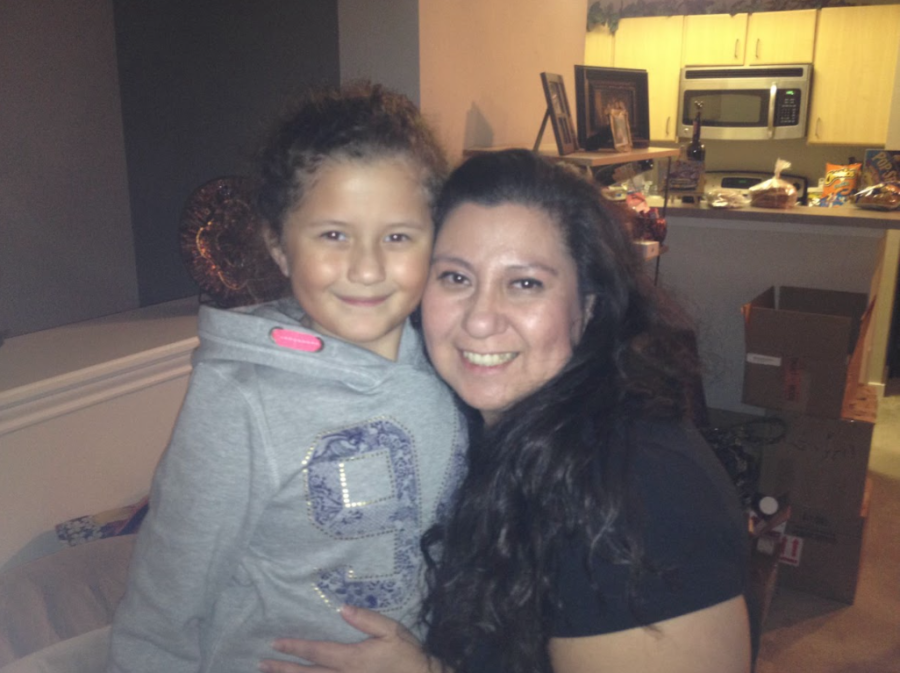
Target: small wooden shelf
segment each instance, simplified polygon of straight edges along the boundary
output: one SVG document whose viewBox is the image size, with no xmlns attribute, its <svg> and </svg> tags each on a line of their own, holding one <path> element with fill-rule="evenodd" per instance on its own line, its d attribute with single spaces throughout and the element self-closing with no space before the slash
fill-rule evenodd
<svg viewBox="0 0 900 673">
<path fill-rule="evenodd" d="M 599 151 L 586 151 L 580 150 L 560 157 L 555 147 L 547 146 L 542 146 L 539 151 L 541 155 L 549 158 L 562 160 L 582 167 L 589 168 L 627 163 L 652 159 L 670 158 L 679 156 L 679 148 L 657 148 L 651 147 L 625 152 L 617 152 L 613 150 Z M 463 153 L 466 157 L 505 150 L 514 148 L 514 146 L 499 147 L 479 147 L 466 149 Z"/>
</svg>

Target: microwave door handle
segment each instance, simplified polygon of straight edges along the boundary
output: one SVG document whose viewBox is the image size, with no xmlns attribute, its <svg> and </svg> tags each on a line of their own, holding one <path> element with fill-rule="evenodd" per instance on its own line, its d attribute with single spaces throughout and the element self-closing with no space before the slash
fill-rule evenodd
<svg viewBox="0 0 900 673">
<path fill-rule="evenodd" d="M 770 88 L 770 95 L 768 113 L 767 134 L 770 139 L 774 137 L 774 123 L 776 95 L 778 88 L 776 83 L 773 83 Z"/>
</svg>

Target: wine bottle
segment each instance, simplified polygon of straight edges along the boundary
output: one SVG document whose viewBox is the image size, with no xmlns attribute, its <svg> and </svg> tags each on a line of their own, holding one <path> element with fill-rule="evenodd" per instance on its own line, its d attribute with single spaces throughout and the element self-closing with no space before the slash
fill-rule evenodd
<svg viewBox="0 0 900 673">
<path fill-rule="evenodd" d="M 705 161 L 705 146 L 700 142 L 701 128 L 701 120 L 702 110 L 698 104 L 697 112 L 693 124 L 693 128 L 692 139 L 686 149 L 686 157 L 701 163 Z"/>
</svg>

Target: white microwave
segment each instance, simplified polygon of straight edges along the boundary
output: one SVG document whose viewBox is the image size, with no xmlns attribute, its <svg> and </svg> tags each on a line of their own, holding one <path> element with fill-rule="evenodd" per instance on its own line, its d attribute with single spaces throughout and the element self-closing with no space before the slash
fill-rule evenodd
<svg viewBox="0 0 900 673">
<path fill-rule="evenodd" d="M 806 138 L 808 108 L 812 82 L 813 65 L 808 64 L 795 65 L 728 67 L 709 67 L 685 66 L 681 73 L 677 131 L 679 137 L 686 138 L 692 136 L 692 125 L 698 109 L 702 112 L 702 139 L 741 140 Z"/>
</svg>

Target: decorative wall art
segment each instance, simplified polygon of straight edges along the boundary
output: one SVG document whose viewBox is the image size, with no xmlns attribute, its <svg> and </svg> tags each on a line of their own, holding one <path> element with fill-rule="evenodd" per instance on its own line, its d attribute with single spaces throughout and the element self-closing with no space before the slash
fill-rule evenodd
<svg viewBox="0 0 900 673">
<path fill-rule="evenodd" d="M 181 219 L 179 231 L 182 258 L 190 275 L 201 290 L 201 299 L 222 308 L 258 303 L 282 296 L 286 288 L 286 281 L 262 241 L 259 224 L 252 205 L 253 183 L 246 177 L 232 176 L 215 179 L 200 186 L 188 198 Z"/>
</svg>

